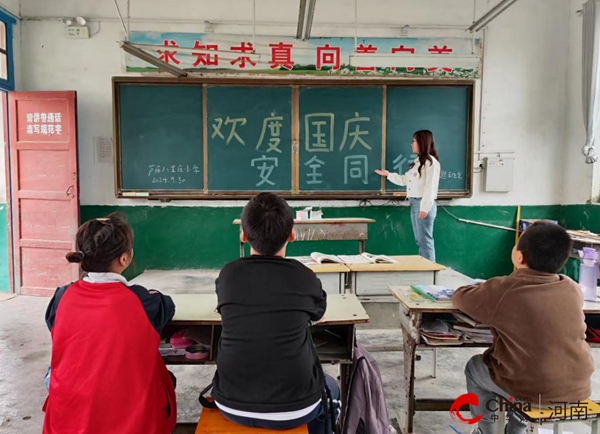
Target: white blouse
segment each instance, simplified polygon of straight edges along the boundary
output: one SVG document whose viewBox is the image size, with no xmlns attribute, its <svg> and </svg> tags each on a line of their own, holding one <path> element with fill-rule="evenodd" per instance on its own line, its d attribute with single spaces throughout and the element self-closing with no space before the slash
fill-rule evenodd
<svg viewBox="0 0 600 434">
<path fill-rule="evenodd" d="M 421 198 L 420 211 L 429 213 L 437 197 L 438 192 L 441 166 L 437 159 L 431 156 L 432 162 L 426 161 L 421 171 L 422 173 L 420 176 L 418 170 L 420 163 L 417 157 L 414 166 L 403 175 L 391 172 L 388 176 L 388 180 L 394 184 L 407 187 L 407 198 Z"/>
</svg>

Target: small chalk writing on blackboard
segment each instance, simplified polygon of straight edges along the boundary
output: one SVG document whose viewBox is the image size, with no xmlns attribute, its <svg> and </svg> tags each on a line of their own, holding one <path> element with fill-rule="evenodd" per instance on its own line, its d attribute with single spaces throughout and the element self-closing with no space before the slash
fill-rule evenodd
<svg viewBox="0 0 600 434">
<path fill-rule="evenodd" d="M 463 179 L 463 175 L 462 172 L 461 172 L 441 171 L 440 176 L 441 179 Z"/>
<path fill-rule="evenodd" d="M 152 183 L 155 184 L 165 184 L 180 185 L 185 183 L 186 179 L 179 176 L 175 177 L 152 177 Z"/>
<path fill-rule="evenodd" d="M 148 165 L 148 176 L 151 180 L 152 184 L 164 184 L 179 185 L 183 184 L 192 177 L 199 176 L 201 171 L 198 165 L 181 164 L 167 165 L 157 165 Z"/>
<path fill-rule="evenodd" d="M 178 173 L 181 174 L 186 173 L 184 174 L 200 175 L 200 167 L 197 165 L 193 165 L 185 164 L 187 165 L 179 164 L 174 165 L 148 165 L 148 177 L 155 175 L 167 173 L 172 174 Z"/>
</svg>

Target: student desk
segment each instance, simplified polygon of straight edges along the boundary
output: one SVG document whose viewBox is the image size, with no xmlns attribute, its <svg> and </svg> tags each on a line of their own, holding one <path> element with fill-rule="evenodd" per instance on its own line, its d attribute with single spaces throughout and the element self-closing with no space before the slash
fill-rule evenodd
<svg viewBox="0 0 600 434">
<path fill-rule="evenodd" d="M 418 411 L 449 411 L 453 400 L 435 399 L 416 399 L 414 387 L 415 351 L 442 347 L 455 349 L 479 347 L 486 348 L 489 344 L 465 344 L 458 346 L 429 346 L 420 340 L 420 329 L 423 318 L 431 319 L 442 314 L 461 312 L 454 307 L 451 301 L 443 301 L 433 302 L 415 294 L 409 286 L 399 286 L 388 288 L 399 303 L 400 319 L 402 327 L 404 359 L 404 371 L 406 406 L 400 423 L 401 434 L 412 434 L 414 413 Z M 586 315 L 600 314 L 600 299 L 596 302 L 585 302 L 583 310 Z M 591 348 L 599 348 L 600 344 L 590 343 Z M 464 407 L 464 411 L 468 411 L 468 407 Z"/>
<path fill-rule="evenodd" d="M 311 328 L 321 363 L 339 364 L 340 369 L 342 400 L 342 411 L 345 408 L 350 379 L 355 339 L 356 325 L 369 322 L 369 317 L 356 296 L 351 294 L 328 295 L 327 308 L 325 315 L 325 321 Z M 203 344 L 210 345 L 210 355 L 208 360 L 200 361 L 190 360 L 182 356 L 171 356 L 163 357 L 166 364 L 176 365 L 215 364 L 217 357 L 219 339 L 221 335 L 221 316 L 215 311 L 217 304 L 216 294 L 176 294 L 171 296 L 176 306 L 176 314 L 170 323 L 164 329 L 161 338 L 168 338 L 176 331 L 187 328 L 190 333 L 193 329 L 194 338 Z"/>
<path fill-rule="evenodd" d="M 600 251 L 600 236 L 596 234 L 585 231 L 567 230 L 573 241 L 573 248 L 580 250 L 584 247 L 588 247 L 593 248 Z"/>
<path fill-rule="evenodd" d="M 324 291 L 331 295 L 334 294 L 340 294 L 345 293 L 345 290 L 350 270 L 347 265 L 335 263 L 317 264 L 319 263 L 311 263 L 309 264 L 304 264 L 315 273 L 320 280 Z M 289 259 L 304 259 L 309 260 L 311 257 L 289 257 Z"/>
<path fill-rule="evenodd" d="M 365 252 L 365 244 L 368 237 L 368 224 L 376 221 L 372 219 L 362 218 L 329 218 L 327 219 L 303 220 L 294 220 L 294 227 L 296 234 L 296 241 L 352 240 L 359 240 L 359 253 Z M 240 243 L 240 257 L 245 256 L 244 243 Z M 240 226 L 241 232 L 241 219 L 236 219 L 233 223 Z"/>
<path fill-rule="evenodd" d="M 389 286 L 421 284 L 435 284 L 437 271 L 445 270 L 445 267 L 441 265 L 428 260 L 418 255 L 413 256 L 390 256 L 397 261 L 397 263 L 387 264 L 346 264 L 351 271 L 350 280 L 350 284 L 351 292 L 359 296 L 378 296 L 389 295 Z"/>
</svg>

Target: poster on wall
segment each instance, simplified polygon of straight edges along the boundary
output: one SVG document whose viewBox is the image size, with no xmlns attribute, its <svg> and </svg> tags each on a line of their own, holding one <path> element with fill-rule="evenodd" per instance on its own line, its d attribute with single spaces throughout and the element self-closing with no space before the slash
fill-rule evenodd
<svg viewBox="0 0 600 434">
<path fill-rule="evenodd" d="M 222 70 L 242 72 L 295 73 L 308 74 L 353 74 L 387 76 L 429 76 L 459 78 L 479 78 L 481 66 L 481 45 L 479 39 L 467 38 L 360 38 L 342 37 L 301 40 L 291 37 L 273 36 L 231 35 L 208 33 L 188 33 L 131 31 L 130 42 L 153 54 L 165 62 L 186 70 Z M 126 54 L 126 72 L 150 72 L 158 69 L 136 57 Z"/>
</svg>

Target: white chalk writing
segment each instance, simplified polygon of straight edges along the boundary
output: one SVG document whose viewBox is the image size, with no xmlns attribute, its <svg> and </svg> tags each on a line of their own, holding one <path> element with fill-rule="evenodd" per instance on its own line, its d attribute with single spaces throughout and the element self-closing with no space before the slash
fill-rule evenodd
<svg viewBox="0 0 600 434">
<path fill-rule="evenodd" d="M 62 113 L 47 113 L 45 112 L 41 113 L 26 113 L 26 133 L 29 135 L 35 134 L 50 135 L 62 135 L 62 127 L 61 123 L 62 117 Z"/>
<path fill-rule="evenodd" d="M 161 175 L 165 173 L 173 174 L 178 173 L 182 174 L 199 175 L 200 173 L 200 167 L 197 165 L 182 164 L 168 165 L 160 165 L 148 165 L 148 177 L 152 177 L 155 175 Z"/>
<path fill-rule="evenodd" d="M 344 158 L 344 184 L 348 184 L 350 179 L 360 179 L 363 184 L 368 184 L 368 159 L 366 155 L 354 155 L 352 156 L 348 156 Z"/>
</svg>

